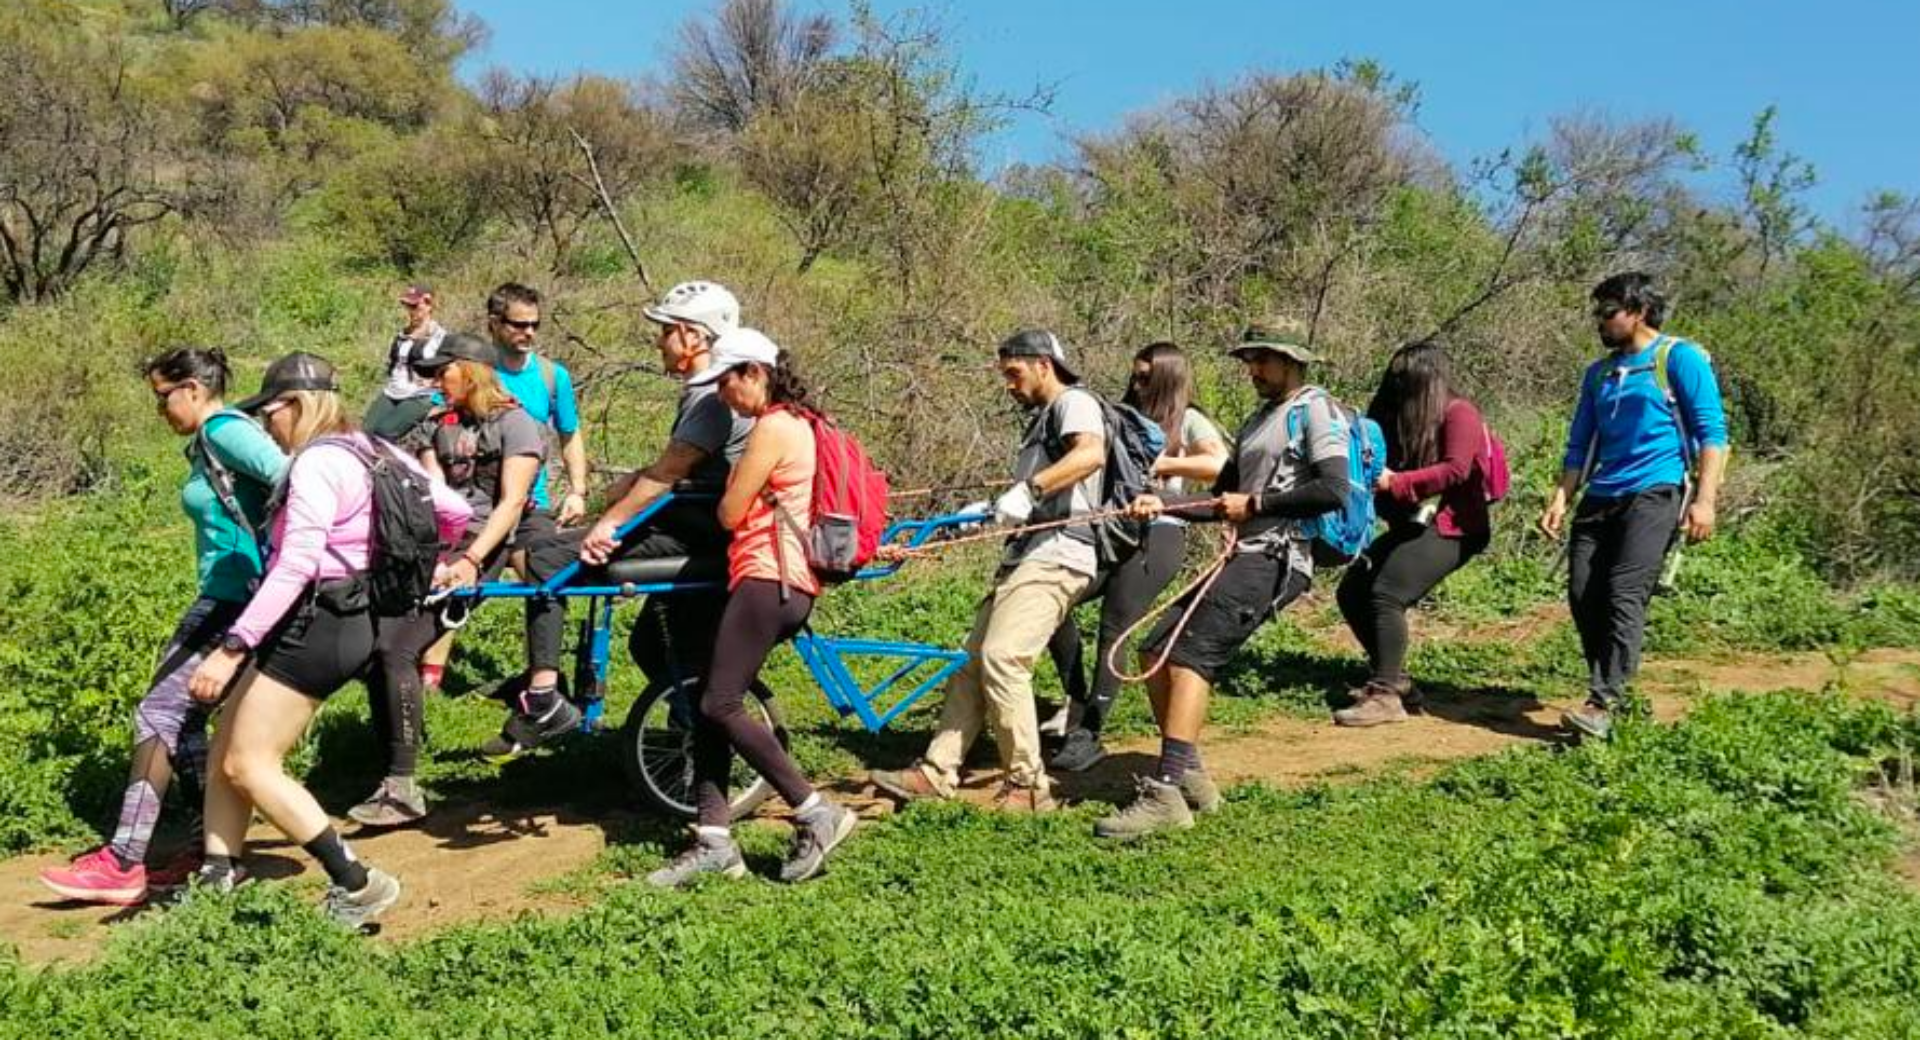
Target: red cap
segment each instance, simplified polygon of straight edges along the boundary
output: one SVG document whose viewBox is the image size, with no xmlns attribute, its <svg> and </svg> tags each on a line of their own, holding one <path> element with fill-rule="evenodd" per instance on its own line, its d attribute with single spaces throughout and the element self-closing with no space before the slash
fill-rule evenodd
<svg viewBox="0 0 1920 1040">
<path fill-rule="evenodd" d="M 433 297 L 432 287 L 424 284 L 410 284 L 399 296 L 399 303 L 410 305 L 417 304 Z"/>
</svg>

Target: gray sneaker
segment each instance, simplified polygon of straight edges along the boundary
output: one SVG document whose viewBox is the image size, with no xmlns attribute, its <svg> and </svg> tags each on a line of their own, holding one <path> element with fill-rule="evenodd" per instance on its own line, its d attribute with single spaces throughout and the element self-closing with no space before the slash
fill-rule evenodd
<svg viewBox="0 0 1920 1040">
<path fill-rule="evenodd" d="M 352 892 L 338 886 L 329 886 L 323 905 L 324 912 L 336 922 L 352 931 L 366 932 L 375 920 L 398 901 L 402 893 L 400 882 L 393 876 L 376 868 L 368 867 L 368 883 L 360 889 Z"/>
<path fill-rule="evenodd" d="M 1364 688 L 1354 704 L 1333 713 L 1333 721 L 1339 727 L 1361 728 L 1406 721 L 1408 715 L 1399 692 L 1387 685 L 1371 684 Z"/>
<path fill-rule="evenodd" d="M 1068 772 L 1082 772 L 1099 762 L 1104 756 L 1105 752 L 1098 735 L 1086 729 L 1075 729 L 1066 736 L 1064 744 L 1048 764 L 1053 768 Z"/>
<path fill-rule="evenodd" d="M 828 855 L 856 828 L 858 817 L 852 810 L 833 803 L 825 803 L 806 817 L 796 817 L 789 857 L 782 865 L 779 876 L 783 882 L 795 883 L 807 880 L 821 873 Z"/>
<path fill-rule="evenodd" d="M 1611 713 L 1607 707 L 1589 702 L 1576 709 L 1562 714 L 1561 721 L 1566 727 L 1574 731 L 1576 736 L 1604 741 L 1610 737 L 1611 729 Z"/>
<path fill-rule="evenodd" d="M 746 876 L 747 867 L 738 847 L 729 835 L 709 836 L 696 832 L 695 843 L 666 865 L 648 874 L 645 879 L 646 883 L 657 888 L 676 889 L 688 885 L 704 874 L 716 874 L 733 880 Z"/>
<path fill-rule="evenodd" d="M 1097 838 L 1128 841 L 1166 830 L 1187 829 L 1194 826 L 1193 815 L 1179 786 L 1143 776 L 1136 779 L 1136 801 L 1111 816 L 1095 821 L 1094 833 Z"/>
<path fill-rule="evenodd" d="M 413 777 L 387 777 L 366 800 L 348 810 L 347 816 L 364 827 L 375 828 L 391 828 L 417 822 L 426 815 L 426 800 Z"/>
<path fill-rule="evenodd" d="M 1195 813 L 1204 814 L 1214 812 L 1220 807 L 1222 796 L 1218 787 L 1203 768 L 1188 768 L 1177 785 L 1189 808 Z"/>
</svg>

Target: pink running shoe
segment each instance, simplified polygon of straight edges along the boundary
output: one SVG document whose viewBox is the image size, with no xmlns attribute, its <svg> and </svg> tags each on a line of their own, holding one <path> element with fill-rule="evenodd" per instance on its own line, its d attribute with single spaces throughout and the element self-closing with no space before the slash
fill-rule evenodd
<svg viewBox="0 0 1920 1040">
<path fill-rule="evenodd" d="M 89 903 L 125 906 L 138 905 L 144 901 L 148 890 L 147 873 L 143 864 L 136 864 L 129 868 L 122 868 L 108 847 L 104 846 L 77 858 L 65 868 L 52 868 L 41 872 L 41 881 L 52 891 L 66 899 Z"/>
</svg>

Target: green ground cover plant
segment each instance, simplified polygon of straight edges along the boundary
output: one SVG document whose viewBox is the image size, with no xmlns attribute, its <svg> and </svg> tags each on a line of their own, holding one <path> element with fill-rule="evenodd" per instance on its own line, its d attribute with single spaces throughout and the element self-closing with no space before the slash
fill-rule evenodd
<svg viewBox="0 0 1920 1040">
<path fill-rule="evenodd" d="M 0 1029 L 42 1036 L 318 1036 L 687 1035 L 757 1037 L 1110 1036 L 1898 1037 L 1920 1028 L 1920 900 L 1883 871 L 1898 834 L 1855 790 L 1877 762 L 1920 738 L 1911 719 L 1828 696 L 1784 693 L 1709 700 L 1678 726 L 1631 725 L 1614 744 L 1561 753 L 1535 748 L 1453 766 L 1428 784 L 1388 780 L 1287 792 L 1248 786 L 1194 830 L 1134 848 L 1097 847 L 1087 833 L 1089 810 L 1030 820 L 952 807 L 920 807 L 866 828 L 824 881 L 793 889 L 758 880 L 669 895 L 615 882 L 603 904 L 567 917 L 463 928 L 394 948 L 341 935 L 284 887 L 263 886 L 167 912 L 124 929 L 95 966 L 46 972 L 0 964 Z M 635 870 L 657 862 L 662 850 L 644 842 L 611 861 Z M 750 859 L 763 868 L 778 856 L 776 835 L 750 841 Z"/>
</svg>

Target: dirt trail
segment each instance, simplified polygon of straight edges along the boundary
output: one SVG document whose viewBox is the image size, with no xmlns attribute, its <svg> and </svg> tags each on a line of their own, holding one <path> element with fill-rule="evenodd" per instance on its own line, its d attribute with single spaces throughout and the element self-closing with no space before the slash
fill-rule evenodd
<svg viewBox="0 0 1920 1040">
<path fill-rule="evenodd" d="M 592 890 L 572 891 L 554 879 L 590 864 L 608 845 L 608 833 L 646 825 L 636 817 L 586 818 L 565 809 L 501 810 L 471 802 L 438 807 L 428 827 L 353 838 L 358 850 L 405 880 L 408 896 L 386 921 L 383 940 L 403 940 L 462 922 L 509 919 L 524 912 L 561 912 L 592 898 Z M 1425 714 L 1400 725 L 1364 730 L 1345 730 L 1324 722 L 1277 716 L 1252 731 L 1208 741 L 1208 767 L 1223 784 L 1259 780 L 1280 785 L 1300 785 L 1404 769 L 1418 770 L 1520 744 L 1558 740 L 1558 713 L 1568 705 L 1505 697 L 1431 698 Z M 1920 703 L 1920 652 L 1883 650 L 1865 653 L 1840 666 L 1823 654 L 1649 661 L 1642 682 L 1652 692 L 1655 717 L 1669 720 L 1683 714 L 1694 694 L 1707 690 L 1817 689 L 1840 680 L 1855 694 L 1883 698 L 1907 708 Z M 55 856 L 26 856 L 0 862 L 0 942 L 11 942 L 28 964 L 84 961 L 100 949 L 116 923 L 136 917 L 138 912 L 61 903 L 37 882 L 38 871 L 61 861 Z M 1130 792 L 1130 776 L 1150 763 L 1157 746 L 1149 739 L 1119 741 L 1107 759 L 1088 773 L 1063 779 L 1063 793 L 1073 799 L 1121 800 Z M 318 869 L 270 828 L 258 828 L 249 867 L 258 877 L 293 878 L 319 892 Z M 889 812 L 892 806 L 861 783 L 845 782 L 835 792 L 869 815 Z M 966 797 L 986 802 L 992 784 L 970 784 Z M 1906 866 L 1920 880 L 1920 856 Z"/>
</svg>

